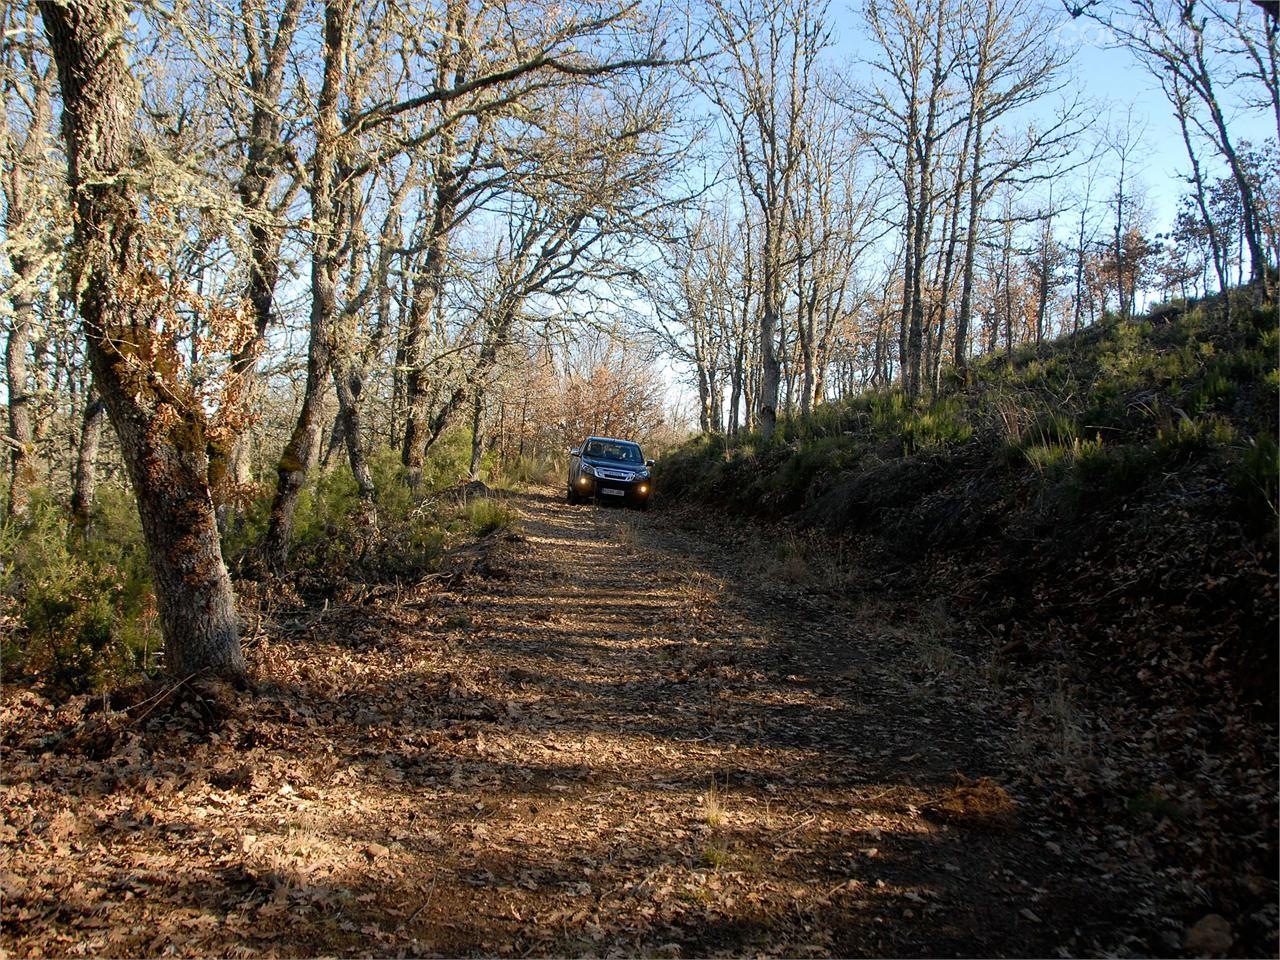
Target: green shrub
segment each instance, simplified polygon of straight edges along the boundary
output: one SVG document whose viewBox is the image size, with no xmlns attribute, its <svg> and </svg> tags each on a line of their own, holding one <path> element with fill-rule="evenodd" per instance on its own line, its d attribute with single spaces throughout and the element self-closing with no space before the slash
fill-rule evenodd
<svg viewBox="0 0 1280 960">
<path fill-rule="evenodd" d="M 1158 427 L 1154 444 L 1154 454 L 1165 466 L 1176 466 L 1188 462 L 1194 457 L 1214 447 L 1226 447 L 1235 441 L 1235 430 L 1228 421 L 1217 415 L 1209 415 L 1193 419 L 1184 415 Z"/>
<path fill-rule="evenodd" d="M 782 513 L 804 510 L 812 522 L 859 523 L 883 516 L 895 523 L 946 522 L 957 512 L 948 502 L 983 501 L 971 492 L 990 485 L 991 496 L 1006 496 L 1010 512 L 1030 505 L 1039 523 L 1056 511 L 1087 512 L 1111 500 L 1167 487 L 1165 476 L 1190 467 L 1209 476 L 1230 471 L 1232 487 L 1259 517 L 1275 519 L 1277 403 L 1280 398 L 1280 332 L 1273 307 L 1257 310 L 1241 299 L 1228 325 L 1217 302 L 1167 305 L 1155 318 L 1121 322 L 1112 315 L 1071 337 L 976 359 L 964 374 L 944 372 L 944 389 L 936 402 L 910 401 L 900 389 L 879 389 L 782 420 L 770 443 L 753 434 L 731 442 L 721 437 L 695 438 L 664 458 L 660 472 L 663 491 L 751 512 Z M 898 461 L 902 476 L 954 475 L 969 486 L 925 504 L 911 488 L 882 493 L 886 509 L 863 507 L 882 498 L 878 468 Z"/>
<path fill-rule="evenodd" d="M 1224 373 L 1216 370 L 1206 376 L 1192 394 L 1188 405 L 1191 413 L 1197 414 L 1216 409 L 1227 409 L 1235 399 L 1239 389 L 1236 383 L 1228 378 Z"/>
<path fill-rule="evenodd" d="M 1234 469 L 1232 478 L 1234 490 L 1254 517 L 1267 523 L 1275 523 L 1280 502 L 1280 447 L 1273 432 L 1264 432 L 1257 435 L 1248 443 L 1239 462 Z"/>
<path fill-rule="evenodd" d="M 868 398 L 868 410 L 873 431 L 881 437 L 900 437 L 903 425 L 908 417 L 908 402 L 904 393 L 898 389 L 892 391 L 873 393 Z"/>
<path fill-rule="evenodd" d="M 786 459 L 779 470 L 773 473 L 770 488 L 777 498 L 784 503 L 799 505 L 816 480 L 838 474 L 848 468 L 857 458 L 858 448 L 850 438 L 839 436 L 827 436 L 799 445 Z"/>
<path fill-rule="evenodd" d="M 1260 333 L 1258 347 L 1269 357 L 1274 361 L 1277 357 L 1277 353 L 1280 352 L 1280 328 L 1273 327 Z"/>
<path fill-rule="evenodd" d="M 293 537 L 293 549 L 304 551 L 311 547 L 329 545 L 340 551 L 344 548 L 333 541 L 354 513 L 358 496 L 357 484 L 345 462 L 326 471 L 315 470 L 300 493 L 295 514 Z M 321 562 L 328 562 L 326 557 Z"/>
<path fill-rule="evenodd" d="M 1039 417 L 1032 429 L 1043 441 L 1062 444 L 1071 444 L 1079 438 L 1079 432 L 1078 425 L 1074 417 L 1058 412 L 1046 412 Z"/>
<path fill-rule="evenodd" d="M 1099 438 L 1087 439 L 1073 438 L 1046 439 L 1044 443 L 1033 443 L 1021 448 L 1020 452 L 1024 461 L 1045 481 L 1053 483 L 1063 482 L 1072 498 L 1084 491 L 1086 485 L 1081 482 L 1083 475 L 1109 474 L 1111 463 L 1111 456 Z"/>
<path fill-rule="evenodd" d="M 374 483 L 379 536 L 372 539 L 357 520 L 360 515 L 358 488 L 345 456 L 329 469 L 312 471 L 300 493 L 294 519 L 291 562 L 295 567 L 324 573 L 334 577 L 367 578 L 420 573 L 433 567 L 444 550 L 443 508 L 438 494 L 468 475 L 470 454 L 469 432 L 449 431 L 432 447 L 424 467 L 422 484 L 416 492 L 411 488 L 398 450 L 382 446 L 369 453 L 369 464 Z M 266 529 L 272 496 L 268 491 L 244 509 L 224 536 L 223 549 L 233 570 L 258 550 Z"/>
<path fill-rule="evenodd" d="M 849 431 L 858 419 L 858 411 L 853 403 L 847 400 L 820 404 L 813 407 L 807 416 L 796 415 L 780 418 L 776 435 L 784 442 L 803 441 L 838 436 Z"/>
<path fill-rule="evenodd" d="M 904 449 L 908 452 L 962 443 L 973 436 L 973 428 L 969 421 L 966 407 L 960 400 L 953 398 L 942 398 L 927 409 L 910 415 L 901 426 L 901 435 Z"/>
<path fill-rule="evenodd" d="M 478 536 L 484 536 L 497 531 L 511 529 L 516 525 L 518 518 L 517 512 L 499 499 L 491 497 L 480 497 L 467 504 L 463 513 L 472 532 Z"/>
<path fill-rule="evenodd" d="M 1047 478 L 1056 478 L 1062 475 L 1071 462 L 1068 448 L 1057 442 L 1033 444 L 1024 448 L 1023 452 L 1026 462 L 1040 475 Z"/>
<path fill-rule="evenodd" d="M 1074 472 L 1090 495 L 1101 501 L 1130 494 L 1142 487 L 1150 478 L 1158 463 L 1152 448 L 1139 444 L 1125 444 L 1107 447 L 1099 443 L 1083 444 L 1073 460 Z"/>
<path fill-rule="evenodd" d="M 96 690 L 133 680 L 154 667 L 163 644 L 155 621 L 154 595 L 135 506 L 127 492 L 105 487 L 99 491 L 88 526 L 82 530 L 75 528 L 68 513 L 51 498 L 36 492 L 24 519 L 0 527 L 0 555 L 8 557 L 0 571 L 0 589 L 17 623 L 3 641 L 2 655 L 7 676 L 38 679 L 60 694 Z"/>
<path fill-rule="evenodd" d="M 408 482 L 408 470 L 402 463 L 399 450 L 384 446 L 377 449 L 370 455 L 370 468 L 376 491 L 376 504 L 380 518 L 385 517 L 393 523 L 407 518 L 415 508 L 417 502 Z M 352 486 L 353 496 L 355 492 L 353 481 Z"/>
<path fill-rule="evenodd" d="M 1249 315 L 1249 321 L 1255 329 L 1272 332 L 1276 331 L 1279 320 L 1276 303 L 1271 303 L 1251 308 Z"/>
<path fill-rule="evenodd" d="M 471 453 L 471 431 L 468 427 L 458 426 L 444 431 L 431 447 L 422 475 L 423 492 L 430 494 L 448 489 L 469 478 Z"/>
</svg>

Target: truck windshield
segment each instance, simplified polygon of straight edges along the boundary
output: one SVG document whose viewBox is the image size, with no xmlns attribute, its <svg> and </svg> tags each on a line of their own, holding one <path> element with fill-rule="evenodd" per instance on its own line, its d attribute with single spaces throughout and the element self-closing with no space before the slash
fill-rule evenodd
<svg viewBox="0 0 1280 960">
<path fill-rule="evenodd" d="M 598 459 L 609 460 L 618 462 L 638 464 L 644 462 L 640 448 L 634 444 L 592 440 L 586 446 L 584 452 L 586 456 Z"/>
</svg>

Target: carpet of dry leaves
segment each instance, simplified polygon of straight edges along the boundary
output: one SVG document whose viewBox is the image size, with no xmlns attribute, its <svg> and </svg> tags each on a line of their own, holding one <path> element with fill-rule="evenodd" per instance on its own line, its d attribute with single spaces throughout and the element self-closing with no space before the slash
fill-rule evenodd
<svg viewBox="0 0 1280 960">
<path fill-rule="evenodd" d="M 835 606 L 778 577 L 769 543 L 726 545 L 663 515 L 564 504 L 549 490 L 518 498 L 520 532 L 494 535 L 452 575 L 266 617 L 250 646 L 256 688 L 249 694 L 211 688 L 173 700 L 52 705 L 30 691 L 6 691 L 0 795 L 0 953 L 16 956 L 576 955 L 581 956 L 1180 954 L 1186 945 L 1187 917 L 1161 915 L 1165 890 L 1106 827 L 1061 817 L 1030 789 L 1005 714 L 919 639 L 929 612 L 895 609 L 866 597 Z M 1232 949 L 1230 929 L 1200 950 Z"/>
</svg>

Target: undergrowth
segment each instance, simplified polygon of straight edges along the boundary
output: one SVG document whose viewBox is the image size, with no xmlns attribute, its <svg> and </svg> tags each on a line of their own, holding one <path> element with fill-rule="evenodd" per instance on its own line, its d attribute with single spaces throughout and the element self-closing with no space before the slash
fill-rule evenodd
<svg viewBox="0 0 1280 960">
<path fill-rule="evenodd" d="M 1238 508 L 1256 530 L 1274 527 L 1277 510 L 1276 404 L 1280 381 L 1276 366 L 1280 342 L 1274 307 L 1258 308 L 1229 327 L 1202 308 L 1189 310 L 1158 326 L 1147 320 L 1123 323 L 1113 318 L 1064 341 L 1028 347 L 977 362 L 966 375 L 949 373 L 938 396 L 911 401 L 899 390 L 872 391 L 844 401 L 821 406 L 808 417 L 783 418 L 770 442 L 753 432 L 731 441 L 721 436 L 699 436 L 662 460 L 662 488 L 669 497 L 732 502 L 750 512 L 777 517 L 815 505 L 837 485 L 856 496 L 864 492 L 854 481 L 860 474 L 907 483 L 895 492 L 905 501 L 929 495 L 931 478 L 912 467 L 980 459 L 998 468 L 1001 483 L 1028 481 L 1039 488 L 1038 503 L 1069 518 L 1156 483 L 1192 463 L 1211 463 L 1230 489 Z"/>
<path fill-rule="evenodd" d="M 481 497 L 470 502 L 464 509 L 464 515 L 473 533 L 477 536 L 484 536 L 495 532 L 512 528 L 516 524 L 517 514 L 513 509 L 498 499 L 491 497 Z"/>
<path fill-rule="evenodd" d="M 53 499 L 36 490 L 24 518 L 0 525 L 0 657 L 6 681 L 37 676 L 53 689 L 74 693 L 99 688 L 148 670 L 158 655 L 162 644 L 156 620 L 155 602 L 137 512 L 127 492 L 107 487 L 96 497 L 89 524 L 82 530 L 73 523 L 68 512 Z"/>
<path fill-rule="evenodd" d="M 507 462 L 495 465 L 493 474 L 496 481 L 506 486 L 521 487 L 532 485 L 554 485 L 560 482 L 567 466 L 563 460 L 551 457 L 520 455 Z"/>
<path fill-rule="evenodd" d="M 131 491 L 105 484 L 97 493 L 89 522 L 82 528 L 74 524 L 64 504 L 37 490 L 24 517 L 0 525 L 0 664 L 5 682 L 38 682 L 57 696 L 114 688 L 143 678 L 157 669 L 163 645 L 140 524 Z M 377 491 L 377 536 L 359 527 L 357 486 L 345 461 L 326 471 L 314 470 L 299 497 L 290 559 L 294 581 L 325 590 L 342 581 L 384 581 L 419 576 L 436 568 L 449 540 L 512 527 L 516 514 L 500 502 L 486 498 L 462 505 L 446 494 L 468 474 L 471 442 L 466 431 L 452 431 L 434 444 L 419 489 L 411 490 L 395 450 L 378 451 L 370 459 Z M 224 531 L 223 552 L 233 577 L 242 582 L 260 569 L 256 554 L 267 527 L 272 493 L 265 491 L 236 514 Z"/>
</svg>

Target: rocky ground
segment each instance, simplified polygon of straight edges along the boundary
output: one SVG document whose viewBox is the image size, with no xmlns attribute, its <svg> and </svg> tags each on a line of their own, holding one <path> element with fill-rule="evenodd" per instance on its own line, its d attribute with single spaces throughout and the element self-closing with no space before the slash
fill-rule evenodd
<svg viewBox="0 0 1280 960">
<path fill-rule="evenodd" d="M 0 948 L 9 955 L 758 955 L 1275 955 L 1275 913 L 1219 918 L 1188 878 L 1151 854 L 1177 813 L 1100 822 L 1061 802 L 1060 785 L 1021 715 L 1070 721 L 1065 705 L 1020 704 L 995 665 L 967 656 L 941 605 L 816 587 L 765 532 L 728 531 L 676 511 L 636 512 L 565 504 L 552 490 L 517 497 L 522 523 L 460 557 L 453 572 L 409 587 L 354 591 L 318 609 L 263 608 L 249 644 L 256 686 L 249 694 L 204 686 L 122 700 L 51 704 L 30 691 L 5 691 L 0 808 Z M 1260 900 L 1274 902 L 1274 877 L 1257 879 Z"/>
</svg>

